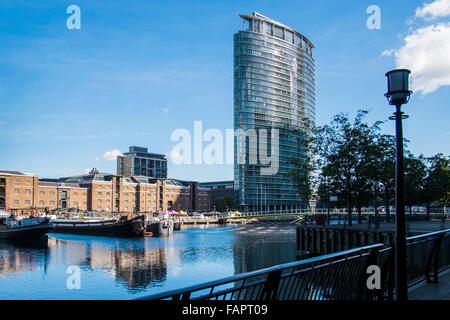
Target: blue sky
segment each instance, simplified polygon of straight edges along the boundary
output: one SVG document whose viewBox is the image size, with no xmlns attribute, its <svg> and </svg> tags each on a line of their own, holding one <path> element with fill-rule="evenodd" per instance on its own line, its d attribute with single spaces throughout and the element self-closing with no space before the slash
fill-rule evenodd
<svg viewBox="0 0 450 320">
<path fill-rule="evenodd" d="M 407 0 L 385 1 L 260 1 L 82 1 L 35 1 L 0 0 L 0 169 L 28 172 L 44 177 L 54 177 L 84 173 L 86 169 L 96 167 L 105 172 L 116 172 L 116 162 L 105 159 L 105 152 L 117 149 L 125 153 L 130 145 L 144 146 L 157 153 L 169 153 L 176 142 L 169 140 L 174 129 L 185 128 L 192 132 L 195 120 L 203 120 L 203 129 L 216 128 L 222 131 L 233 127 L 233 34 L 242 29 L 242 19 L 237 15 L 256 11 L 295 29 L 310 39 L 315 46 L 314 57 L 316 65 L 316 117 L 318 125 L 327 124 L 335 113 L 344 112 L 354 115 L 359 108 L 371 110 L 368 121 L 386 120 L 393 111 L 383 96 L 386 90 L 385 72 L 404 65 L 418 71 L 417 89 L 404 109 L 411 117 L 404 122 L 404 137 L 410 140 L 409 148 L 415 155 L 450 154 L 449 100 L 450 89 L 447 76 L 449 53 L 441 69 L 433 56 L 432 39 L 422 50 L 426 60 L 433 60 L 436 64 L 425 68 L 409 53 L 414 51 L 414 41 L 422 41 L 425 28 L 440 25 L 447 29 L 450 15 L 418 17 L 417 8 L 425 8 L 423 1 Z M 206 181 L 233 179 L 233 165 L 175 165 L 169 160 L 169 177 Z M 69 30 L 66 26 L 67 6 L 77 4 L 81 10 L 81 30 Z M 370 15 L 365 10 L 373 3 L 381 8 L 381 29 L 368 30 L 366 22 Z M 394 134 L 394 122 L 388 121 L 382 126 L 385 133 Z M 438 85 L 430 92 L 420 86 L 435 80 Z"/>
</svg>

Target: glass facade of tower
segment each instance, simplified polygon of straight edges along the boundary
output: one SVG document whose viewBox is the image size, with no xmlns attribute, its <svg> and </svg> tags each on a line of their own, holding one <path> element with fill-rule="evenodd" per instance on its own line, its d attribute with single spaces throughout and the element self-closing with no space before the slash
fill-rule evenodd
<svg viewBox="0 0 450 320">
<path fill-rule="evenodd" d="M 291 209 L 302 205 L 294 184 L 287 174 L 292 169 L 291 158 L 301 158 L 304 151 L 301 141 L 302 122 L 305 118 L 314 123 L 315 119 L 315 98 L 313 46 L 309 40 L 294 30 L 280 23 L 256 13 L 251 16 L 243 15 L 244 29 L 234 35 L 234 130 L 241 129 L 245 131 L 265 129 L 269 132 L 267 142 L 268 155 L 276 142 L 271 135 L 274 129 L 278 129 L 279 168 L 275 175 L 261 175 L 261 167 L 265 166 L 259 162 L 256 164 L 249 162 L 249 156 L 253 151 L 249 150 L 249 138 L 243 144 L 235 137 L 234 191 L 235 201 L 242 211 L 267 211 Z M 241 148 L 245 154 L 245 163 L 238 163 L 236 153 Z"/>
</svg>

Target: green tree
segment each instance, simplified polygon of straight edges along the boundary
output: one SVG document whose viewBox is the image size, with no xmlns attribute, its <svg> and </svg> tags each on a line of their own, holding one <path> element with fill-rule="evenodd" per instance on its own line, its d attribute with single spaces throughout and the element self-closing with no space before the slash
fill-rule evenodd
<svg viewBox="0 0 450 320">
<path fill-rule="evenodd" d="M 351 215 L 354 205 L 358 210 L 359 218 L 361 218 L 361 207 L 368 202 L 372 183 L 370 180 L 371 167 L 375 161 L 369 160 L 376 157 L 376 142 L 381 121 L 376 122 L 370 126 L 363 121 L 368 112 L 364 110 L 358 110 L 357 114 L 352 124 L 349 119 L 347 114 L 336 114 L 330 124 L 320 127 L 317 131 L 317 143 L 322 171 L 322 175 L 328 177 L 333 191 L 341 199 L 346 199 L 348 214 L 348 224 L 352 226 Z"/>
<path fill-rule="evenodd" d="M 415 158 L 410 154 L 404 158 L 404 189 L 405 193 L 404 195 L 405 203 L 409 209 L 409 213 L 412 214 L 412 206 L 422 203 L 422 195 L 424 190 L 424 186 L 426 174 L 426 168 L 423 157 Z"/>
<path fill-rule="evenodd" d="M 395 177 L 396 155 L 396 140 L 395 136 L 389 135 L 380 135 L 377 140 L 376 145 L 376 152 L 374 161 L 371 165 L 371 171 L 372 179 L 376 184 L 376 188 L 379 188 L 379 194 L 383 201 L 386 207 L 386 214 L 389 221 L 390 217 L 390 206 L 395 200 Z M 403 145 L 406 151 L 406 144 Z"/>
<path fill-rule="evenodd" d="M 444 213 L 446 208 L 449 204 L 450 194 L 450 159 L 442 154 L 439 154 L 427 159 L 429 166 L 427 172 L 427 176 L 425 180 L 424 187 L 424 194 L 425 202 L 427 205 L 427 214 L 429 214 L 430 203 L 435 202 L 440 203 L 438 204 L 444 207 Z"/>
<path fill-rule="evenodd" d="M 215 205 L 215 210 L 221 212 L 223 212 L 227 210 L 227 208 L 230 210 L 236 210 L 234 201 L 232 197 L 228 196 L 224 197 L 222 197 L 214 199 L 213 204 L 214 207 Z"/>
</svg>

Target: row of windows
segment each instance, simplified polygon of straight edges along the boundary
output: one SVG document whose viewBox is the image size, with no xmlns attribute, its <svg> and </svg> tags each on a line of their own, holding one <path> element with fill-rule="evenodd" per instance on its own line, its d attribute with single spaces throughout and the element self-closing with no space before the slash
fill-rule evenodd
<svg viewBox="0 0 450 320">
<path fill-rule="evenodd" d="M 286 68 L 291 72 L 295 72 L 303 76 L 309 80 L 313 82 L 315 77 L 314 76 L 314 68 L 304 63 L 297 61 L 286 59 L 280 59 L 279 57 L 263 52 L 251 49 L 241 49 L 237 56 L 235 56 L 234 63 L 235 66 L 241 63 L 240 62 L 241 58 L 246 58 L 247 60 L 251 60 L 255 61 L 259 60 L 269 60 L 268 64 L 273 65 L 274 68 L 276 64 L 287 64 L 290 66 Z M 278 60 L 283 60 L 284 62 L 282 63 Z"/>
<path fill-rule="evenodd" d="M 299 48 L 286 43 L 275 38 L 266 36 L 261 34 L 246 32 L 240 32 L 234 35 L 235 42 L 239 40 L 242 41 L 248 41 L 256 43 L 265 46 L 279 48 L 289 51 L 293 54 L 301 55 L 305 59 L 313 64 L 314 60 L 311 54 L 304 54 L 304 50 L 299 50 Z M 296 43 L 293 44 L 297 45 Z"/>
<path fill-rule="evenodd" d="M 266 46 L 263 46 L 249 42 L 239 42 L 239 45 L 235 49 L 235 55 L 237 55 L 254 51 L 258 52 L 254 55 L 262 55 L 275 58 L 275 59 L 287 62 L 292 65 L 293 62 L 295 61 L 297 65 L 303 66 L 307 68 L 313 72 L 314 68 L 313 64 L 308 61 L 300 56 L 300 59 L 295 52 L 289 53 L 283 50 Z"/>
<path fill-rule="evenodd" d="M 283 112 L 291 114 L 292 112 L 292 108 L 290 107 L 286 107 L 270 104 L 272 103 L 265 103 L 257 101 L 241 101 L 237 99 L 236 100 L 235 102 L 236 106 L 237 112 L 243 112 L 247 107 L 251 108 L 253 107 L 258 108 L 262 108 L 272 110 L 279 112 Z M 312 105 L 305 103 L 303 109 L 299 110 L 300 113 L 305 111 L 306 112 L 310 111 L 314 117 L 314 113 L 315 107 Z"/>
<path fill-rule="evenodd" d="M 252 66 L 266 69 L 270 70 L 274 70 L 286 74 L 290 74 L 295 73 L 305 78 L 312 83 L 314 82 L 314 77 L 310 71 L 305 71 L 305 69 L 301 67 L 295 66 L 297 67 L 291 66 L 283 67 L 279 67 L 271 63 L 272 60 L 265 58 L 251 56 L 245 55 L 240 55 L 236 60 L 234 64 L 236 69 L 243 66 Z M 265 62 L 261 62 L 256 60 L 268 60 Z"/>
<path fill-rule="evenodd" d="M 252 70 L 239 69 L 234 75 L 237 80 L 239 77 L 251 79 L 252 83 L 256 79 L 267 81 L 267 85 L 274 87 L 278 87 L 286 89 L 291 91 L 291 81 L 267 75 L 265 73 L 255 72 L 249 72 Z M 292 82 L 298 85 L 303 86 L 308 89 L 313 93 L 314 91 L 314 86 L 307 81 L 298 78 Z"/>
<path fill-rule="evenodd" d="M 237 88 L 235 94 L 235 98 L 241 100 L 262 101 L 270 104 L 283 105 L 289 107 L 293 109 L 297 106 L 301 108 L 305 105 L 314 106 L 314 101 L 309 99 L 305 97 L 299 96 L 295 94 L 289 97 L 280 95 L 276 93 L 272 93 L 268 91 L 263 91 L 255 89 L 241 89 Z"/>
<path fill-rule="evenodd" d="M 245 72 L 250 73 L 266 75 L 270 75 L 273 82 L 288 85 L 290 89 L 292 84 L 296 85 L 304 86 L 313 92 L 315 91 L 314 86 L 314 82 L 306 77 L 298 77 L 294 71 L 291 72 L 290 76 L 288 76 L 286 81 L 286 76 L 280 77 L 277 73 L 272 71 L 245 65 L 240 65 L 235 67 L 235 74 L 234 72 L 235 77 L 249 77 Z"/>
<path fill-rule="evenodd" d="M 13 179 L 13 184 L 19 184 L 19 180 L 15 179 L 14 181 Z M 31 185 L 31 182 L 28 180 L 26 180 L 25 183 L 27 185 Z"/>
<path fill-rule="evenodd" d="M 269 117 L 277 116 L 286 118 L 290 121 L 286 124 L 299 128 L 303 126 L 303 119 L 306 118 L 310 119 L 314 119 L 315 117 L 314 111 L 308 108 L 296 108 L 292 109 L 288 108 L 272 108 L 266 105 L 264 106 L 259 106 L 255 107 L 251 106 L 247 106 L 248 101 L 244 101 L 240 103 L 244 106 L 240 108 L 238 102 L 236 108 L 239 110 L 237 114 L 235 114 L 235 119 L 236 123 L 240 123 L 242 121 L 256 120 L 259 118 L 260 120 L 266 119 L 265 116 L 260 115 L 267 115 L 269 119 Z M 272 127 L 272 124 L 267 126 Z"/>
<path fill-rule="evenodd" d="M 289 30 L 284 28 L 280 26 L 256 19 L 255 19 L 248 22 L 248 26 L 245 31 L 249 31 L 268 35 L 269 36 L 276 37 L 285 41 L 300 48 L 303 48 L 308 54 L 312 55 L 312 47 L 304 40 L 300 37 Z"/>
<path fill-rule="evenodd" d="M 24 194 L 29 195 L 31 194 L 31 189 L 25 189 L 24 192 Z M 14 189 L 14 194 L 19 194 L 20 192 L 20 190 L 18 189 Z"/>
<path fill-rule="evenodd" d="M 243 39 L 245 40 L 241 40 L 235 42 L 235 49 L 234 53 L 235 58 L 239 54 L 242 49 L 241 47 L 245 46 L 245 48 L 250 49 L 259 50 L 258 47 L 274 48 L 274 50 L 281 51 L 288 53 L 293 58 L 290 60 L 285 60 L 286 55 L 283 55 L 283 57 L 277 56 L 273 57 L 277 60 L 272 60 L 274 62 L 279 60 L 289 62 L 290 67 L 289 68 L 293 66 L 293 61 L 298 66 L 305 66 L 309 71 L 314 72 L 314 62 L 306 57 L 301 53 L 299 51 L 291 50 L 274 45 L 266 42 L 262 44 L 258 43 L 254 40 Z"/>
</svg>

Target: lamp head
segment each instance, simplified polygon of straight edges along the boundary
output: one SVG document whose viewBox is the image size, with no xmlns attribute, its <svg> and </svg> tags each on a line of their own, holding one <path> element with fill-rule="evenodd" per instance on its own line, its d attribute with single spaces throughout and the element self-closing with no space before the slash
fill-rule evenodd
<svg viewBox="0 0 450 320">
<path fill-rule="evenodd" d="M 406 104 L 409 100 L 409 98 L 412 93 L 409 89 L 409 78 L 410 70 L 406 69 L 396 69 L 386 73 L 388 87 L 388 91 L 385 95 L 391 105 L 399 105 Z"/>
</svg>

